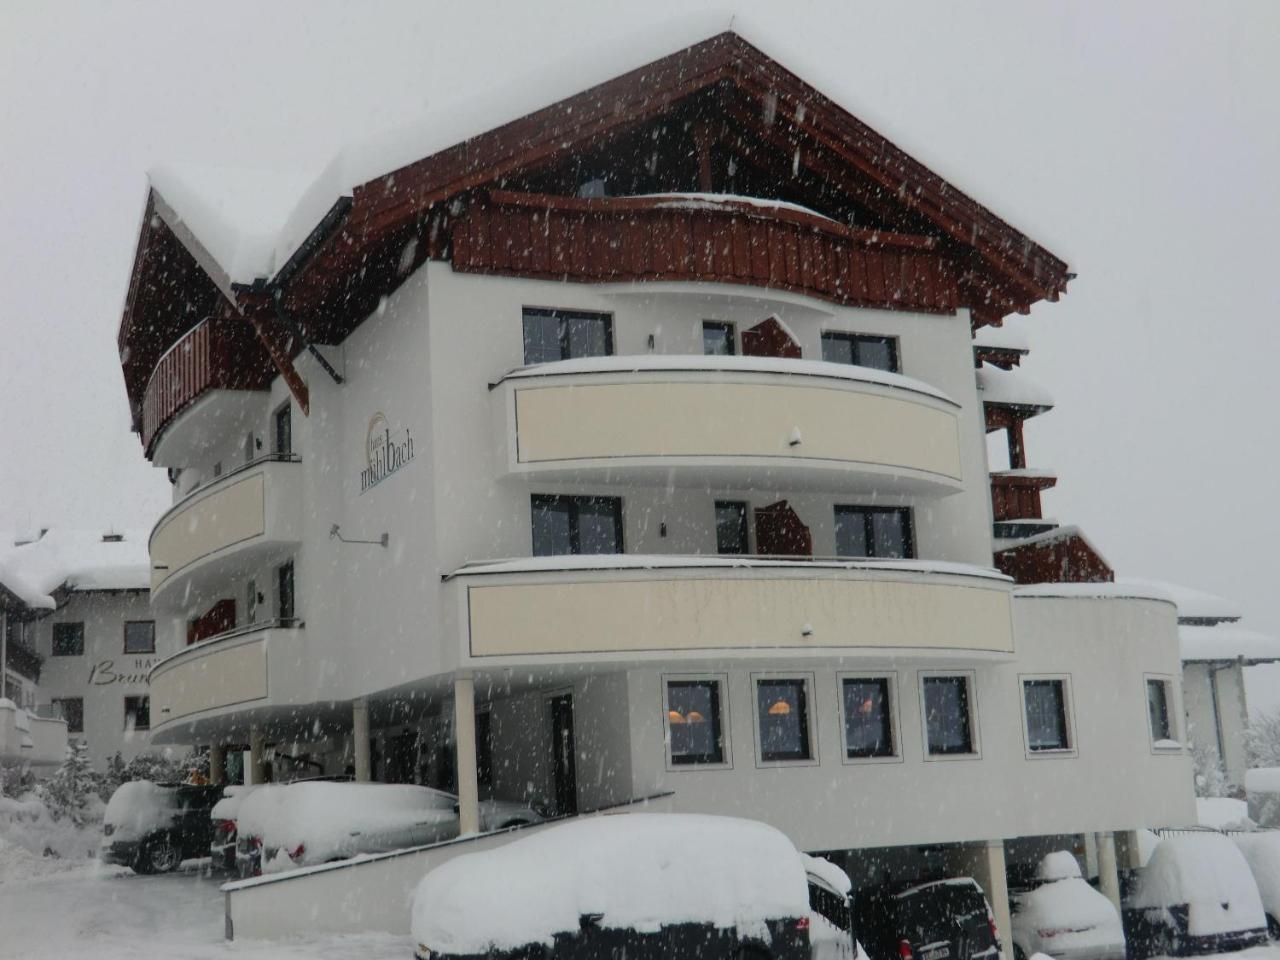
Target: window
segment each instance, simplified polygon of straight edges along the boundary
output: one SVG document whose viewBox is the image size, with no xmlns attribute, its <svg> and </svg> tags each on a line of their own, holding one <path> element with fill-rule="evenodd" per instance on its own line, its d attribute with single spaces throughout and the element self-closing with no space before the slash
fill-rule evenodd
<svg viewBox="0 0 1280 960">
<path fill-rule="evenodd" d="M 736 501 L 715 501 L 715 512 L 717 554 L 749 554 L 748 528 L 748 503 Z"/>
<path fill-rule="evenodd" d="M 735 329 L 733 323 L 710 321 L 704 321 L 702 328 L 703 350 L 705 355 L 736 355 Z"/>
<path fill-rule="evenodd" d="M 252 462 L 255 458 L 255 444 L 253 431 L 246 432 L 244 443 L 244 459 L 245 463 Z"/>
<path fill-rule="evenodd" d="M 1028 747 L 1031 752 L 1058 751 L 1071 750 L 1065 681 L 1061 679 L 1029 679 L 1023 681 L 1024 704 Z"/>
<path fill-rule="evenodd" d="M 258 593 L 256 579 L 250 579 L 247 584 L 245 598 L 245 619 L 248 624 L 256 623 L 258 600 Z"/>
<path fill-rule="evenodd" d="M 10 614 L 5 617 L 5 625 L 6 639 L 8 643 L 21 644 L 24 642 L 25 627 L 25 622 Z"/>
<path fill-rule="evenodd" d="M 812 760 L 807 689 L 807 680 L 798 678 L 771 678 L 756 680 L 757 717 L 760 743 L 760 758 L 763 763 Z"/>
<path fill-rule="evenodd" d="M 223 471 L 221 461 L 217 461 L 214 465 L 212 473 L 213 477 L 216 478 L 221 476 Z"/>
<path fill-rule="evenodd" d="M 274 452 L 278 455 L 290 455 L 292 451 L 292 436 L 291 405 L 287 402 L 276 411 L 274 418 Z"/>
<path fill-rule="evenodd" d="M 622 526 L 621 503 L 620 498 L 547 495 L 533 495 L 531 499 L 533 556 L 622 553 Z"/>
<path fill-rule="evenodd" d="M 1160 679 L 1147 678 L 1147 702 L 1151 736 L 1156 747 L 1167 747 L 1178 746 L 1176 738 L 1170 706 L 1171 700 L 1168 681 Z"/>
<path fill-rule="evenodd" d="M 146 730 L 150 729 L 149 712 L 149 696 L 126 696 L 124 700 L 125 710 L 125 732 Z"/>
<path fill-rule="evenodd" d="M 955 755 L 975 753 L 973 738 L 969 680 L 968 676 L 924 676 L 922 684 L 927 746 L 929 755 Z"/>
<path fill-rule="evenodd" d="M 842 679 L 842 696 L 846 758 L 857 759 L 892 757 L 896 755 L 890 697 L 890 679 L 886 677 L 850 677 Z"/>
<path fill-rule="evenodd" d="M 899 371 L 896 339 L 892 337 L 862 335 L 842 332 L 823 332 L 821 336 L 822 357 L 823 361 L 862 366 L 892 372 Z"/>
<path fill-rule="evenodd" d="M 294 566 L 292 560 L 278 567 L 276 571 L 277 587 L 277 619 L 284 621 L 294 620 L 295 614 Z"/>
<path fill-rule="evenodd" d="M 837 505 L 835 511 L 836 555 L 844 557 L 889 558 L 912 558 L 914 554 L 910 508 L 880 507 L 864 507 Z"/>
<path fill-rule="evenodd" d="M 84 654 L 84 624 L 80 622 L 53 623 L 52 632 L 52 656 L 79 656 Z"/>
<path fill-rule="evenodd" d="M 713 679 L 667 680 L 666 685 L 666 714 L 670 759 L 672 765 L 725 764 L 726 758 L 721 711 L 720 681 Z"/>
<path fill-rule="evenodd" d="M 124 654 L 149 654 L 155 652 L 155 626 L 154 621 L 129 621 L 124 624 Z"/>
<path fill-rule="evenodd" d="M 57 713 L 67 722 L 67 733 L 84 733 L 84 703 L 83 698 L 54 698 L 51 703 Z"/>
<path fill-rule="evenodd" d="M 523 315 L 524 364 L 545 363 L 568 359 L 611 355 L 613 351 L 612 318 L 607 314 L 550 309 L 524 308 Z"/>
</svg>

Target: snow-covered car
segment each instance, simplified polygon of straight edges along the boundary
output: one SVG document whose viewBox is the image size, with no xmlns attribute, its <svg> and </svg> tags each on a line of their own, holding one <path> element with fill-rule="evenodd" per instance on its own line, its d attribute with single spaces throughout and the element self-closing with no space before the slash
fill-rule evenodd
<svg viewBox="0 0 1280 960">
<path fill-rule="evenodd" d="M 1011 938 L 1014 946 L 1015 960 L 1026 960 L 1038 953 L 1048 954 L 1058 960 L 1124 960 L 1126 948 L 1120 912 L 1113 903 L 1084 880 L 1077 859 L 1069 851 L 1056 851 L 1045 856 L 1037 866 L 1032 878 L 1033 888 L 1016 893 L 1011 899 L 1012 918 Z"/>
<path fill-rule="evenodd" d="M 1237 834 L 1233 837 L 1246 859 L 1258 888 L 1266 918 L 1269 933 L 1273 939 L 1280 939 L 1280 832 L 1270 831 L 1261 831 L 1254 833 Z"/>
<path fill-rule="evenodd" d="M 1124 906 L 1123 916 L 1130 957 L 1134 960 L 1155 955 L 1186 956 L 1232 952 L 1267 943 L 1266 918 L 1258 888 L 1245 857 L 1235 843 L 1217 832 L 1205 832 L 1165 837 L 1159 842 Z"/>
<path fill-rule="evenodd" d="M 663 960 L 709 956 L 765 960 L 800 960 L 809 956 L 809 905 L 804 862 L 790 841 L 776 829 L 753 821 L 706 815 L 628 813 L 577 819 L 545 829 L 496 849 L 461 855 L 426 874 L 415 894 L 411 921 L 418 960 L 452 960 L 482 956 L 492 960 L 513 960 L 549 956 L 563 959 L 625 956 L 630 960 Z"/>
<path fill-rule="evenodd" d="M 246 798 L 238 811 L 237 870 L 247 876 L 344 859 L 360 854 L 380 853 L 439 842 L 457 837 L 459 830 L 458 798 L 450 793 L 423 786 L 373 783 L 303 781 L 285 785 L 265 785 Z M 546 817 L 532 805 L 486 799 L 479 804 L 481 830 L 488 831 L 532 824 Z"/>
<path fill-rule="evenodd" d="M 162 784 L 144 780 L 125 782 L 113 793 L 104 813 L 103 840 L 100 852 L 101 862 L 129 866 L 139 873 L 161 873 L 173 870 L 185 859 L 202 858 L 209 854 L 212 831 L 210 812 L 220 797 L 223 788 L 180 784 Z"/>
<path fill-rule="evenodd" d="M 236 871 L 236 849 L 238 829 L 237 825 L 240 807 L 244 801 L 260 785 L 226 785 L 222 797 L 209 812 L 212 823 L 212 836 L 209 853 L 214 870 Z"/>
<path fill-rule="evenodd" d="M 802 854 L 802 860 L 805 866 L 809 898 L 809 934 L 812 960 L 855 960 L 859 955 L 858 946 L 853 934 L 852 919 L 851 880 L 840 867 L 826 859 Z"/>
<path fill-rule="evenodd" d="M 980 885 L 970 877 L 950 877 L 931 881 L 886 885 L 860 889 L 854 899 L 854 929 L 871 960 L 999 960 L 1001 947 L 992 910 Z"/>
</svg>

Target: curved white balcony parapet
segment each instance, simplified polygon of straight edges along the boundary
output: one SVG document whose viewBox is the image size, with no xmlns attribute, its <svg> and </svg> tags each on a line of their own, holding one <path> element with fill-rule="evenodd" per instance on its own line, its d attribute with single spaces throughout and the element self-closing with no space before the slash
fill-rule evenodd
<svg viewBox="0 0 1280 960">
<path fill-rule="evenodd" d="M 149 675 L 153 737 L 179 721 L 196 719 L 233 708 L 243 708 L 266 703 L 270 694 L 268 665 L 272 645 L 295 636 L 302 627 L 299 621 L 272 620 L 236 628 L 189 646 L 155 664 Z"/>
<path fill-rule="evenodd" d="M 284 555 L 301 541 L 301 505 L 296 487 L 298 458 L 290 456 L 271 456 L 252 461 L 194 491 L 163 514 L 152 530 L 149 543 L 152 569 L 152 602 L 163 608 L 165 598 L 177 584 L 189 583 L 194 576 L 217 577 L 252 560 L 278 553 Z"/>
<path fill-rule="evenodd" d="M 663 476 L 694 483 L 769 478 L 792 486 L 845 487 L 865 477 L 883 484 L 887 477 L 899 492 L 944 495 L 962 488 L 958 404 L 941 391 L 908 377 L 867 368 L 825 362 L 737 356 L 672 356 L 644 355 L 571 360 L 518 368 L 494 384 L 500 472 L 534 478 L 579 478 L 593 473 L 623 481 Z"/>
<path fill-rule="evenodd" d="M 869 560 L 784 560 L 747 558 L 618 555 L 533 558 L 466 565 L 448 577 L 457 593 L 463 659 L 568 657 L 641 659 L 674 655 L 808 653 L 842 656 L 852 654 L 923 654 L 1006 658 L 1014 652 L 1011 612 L 1012 581 L 990 569 L 946 562 Z"/>
<path fill-rule="evenodd" d="M 67 725 L 64 720 L 40 717 L 20 708 L 11 700 L 0 698 L 0 764 L 29 764 L 33 766 L 56 766 L 66 758 L 68 742 Z"/>
</svg>

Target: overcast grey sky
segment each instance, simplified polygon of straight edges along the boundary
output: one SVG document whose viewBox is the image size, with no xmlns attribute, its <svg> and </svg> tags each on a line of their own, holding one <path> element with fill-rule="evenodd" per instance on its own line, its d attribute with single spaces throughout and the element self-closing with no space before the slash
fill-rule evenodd
<svg viewBox="0 0 1280 960">
<path fill-rule="evenodd" d="M 1027 428 L 1030 462 L 1059 470 L 1060 486 L 1046 497 L 1049 515 L 1081 525 L 1119 571 L 1192 584 L 1239 600 L 1254 626 L 1279 633 L 1276 377 L 1280 340 L 1275 224 L 1280 208 L 1280 2 L 869 3 L 839 2 L 718 4 L 723 27 L 735 11 L 748 38 L 1062 257 L 1080 274 L 1066 298 L 1014 321 L 1028 329 L 1035 353 L 1024 367 L 1055 394 L 1059 407 Z M 149 526 L 168 498 L 163 473 L 149 468 L 130 429 L 114 341 L 145 192 L 144 170 L 161 161 L 316 168 L 343 142 L 414 120 L 422 111 L 568 61 L 586 44 L 616 44 L 688 10 L 687 2 L 496 3 L 150 2 L 55 3 L 2 1 L 0 5 L 0 291 L 0 530 L 55 524 Z"/>
</svg>

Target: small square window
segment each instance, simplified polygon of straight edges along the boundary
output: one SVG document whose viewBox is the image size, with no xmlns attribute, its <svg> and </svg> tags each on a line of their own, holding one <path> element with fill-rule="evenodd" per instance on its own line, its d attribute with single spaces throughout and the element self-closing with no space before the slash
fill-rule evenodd
<svg viewBox="0 0 1280 960">
<path fill-rule="evenodd" d="M 1180 746 L 1177 740 L 1171 707 L 1172 700 L 1169 681 L 1155 678 L 1148 678 L 1146 682 L 1147 686 L 1147 701 L 1150 730 L 1153 745 L 1158 748 L 1171 748 Z"/>
<path fill-rule="evenodd" d="M 724 764 L 726 759 L 722 720 L 720 681 L 713 679 L 694 679 L 690 680 L 667 680 L 666 685 L 666 716 L 670 761 L 672 765 Z"/>
<path fill-rule="evenodd" d="M 125 716 L 125 732 L 149 730 L 150 726 L 149 703 L 149 696 L 126 696 L 124 700 Z"/>
<path fill-rule="evenodd" d="M 807 681 L 799 678 L 769 678 L 756 680 L 757 717 L 761 761 L 767 763 L 812 760 Z"/>
<path fill-rule="evenodd" d="M 79 656 L 84 654 L 84 622 L 65 622 L 52 624 L 52 655 L 56 657 L 63 656 Z"/>
<path fill-rule="evenodd" d="M 922 683 L 922 697 L 925 722 L 927 751 L 929 755 L 940 756 L 974 754 L 973 723 L 969 679 L 967 675 L 952 676 L 924 676 Z"/>
<path fill-rule="evenodd" d="M 888 677 L 848 677 L 841 680 L 846 759 L 884 758 L 896 756 L 891 708 L 890 681 Z"/>
<path fill-rule="evenodd" d="M 1060 679 L 1029 679 L 1023 681 L 1023 690 L 1028 749 L 1033 752 L 1066 751 L 1071 749 L 1065 680 Z"/>
<path fill-rule="evenodd" d="M 67 733 L 84 733 L 84 703 L 83 698 L 54 698 L 51 703 L 57 713 L 67 722 Z"/>
<path fill-rule="evenodd" d="M 702 327 L 703 350 L 705 355 L 736 355 L 735 329 L 733 323 L 712 321 L 704 321 Z"/>
<path fill-rule="evenodd" d="M 715 501 L 715 512 L 717 553 L 736 555 L 749 553 L 749 541 L 748 506 L 747 502 L 731 501 Z"/>
<path fill-rule="evenodd" d="M 570 359 L 613 355 L 612 317 L 608 314 L 554 309 L 523 308 L 524 363 L 528 365 Z"/>
<path fill-rule="evenodd" d="M 892 337 L 865 335 L 832 331 L 821 334 L 822 355 L 823 361 L 868 367 L 889 372 L 898 372 L 897 340 Z"/>
<path fill-rule="evenodd" d="M 155 652 L 155 626 L 154 621 L 131 621 L 124 624 L 124 654 L 149 654 Z"/>
</svg>

